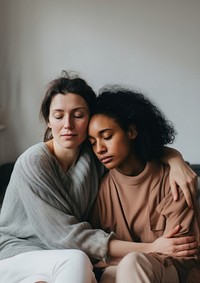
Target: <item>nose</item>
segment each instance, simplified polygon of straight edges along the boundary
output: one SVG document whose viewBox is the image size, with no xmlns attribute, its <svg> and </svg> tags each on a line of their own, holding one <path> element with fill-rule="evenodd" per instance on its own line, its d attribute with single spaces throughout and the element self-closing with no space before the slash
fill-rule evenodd
<svg viewBox="0 0 200 283">
<path fill-rule="evenodd" d="M 74 127 L 73 124 L 71 117 L 68 115 L 65 116 L 64 124 L 64 128 L 67 129 L 72 129 Z"/>
<path fill-rule="evenodd" d="M 101 154 L 102 154 L 106 152 L 106 148 L 104 144 L 101 142 L 97 142 L 96 145 L 96 153 Z"/>
</svg>

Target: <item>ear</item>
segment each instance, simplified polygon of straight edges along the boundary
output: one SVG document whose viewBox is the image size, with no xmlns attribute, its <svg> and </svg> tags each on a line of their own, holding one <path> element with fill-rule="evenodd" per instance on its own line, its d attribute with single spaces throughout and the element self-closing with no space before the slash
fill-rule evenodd
<svg viewBox="0 0 200 283">
<path fill-rule="evenodd" d="M 47 123 L 49 124 L 47 124 L 50 129 L 52 128 L 50 122 Z"/>
<path fill-rule="evenodd" d="M 128 133 L 129 137 L 132 141 L 133 140 L 135 139 L 137 135 L 137 132 L 136 128 L 134 124 L 132 124 L 129 126 Z"/>
</svg>

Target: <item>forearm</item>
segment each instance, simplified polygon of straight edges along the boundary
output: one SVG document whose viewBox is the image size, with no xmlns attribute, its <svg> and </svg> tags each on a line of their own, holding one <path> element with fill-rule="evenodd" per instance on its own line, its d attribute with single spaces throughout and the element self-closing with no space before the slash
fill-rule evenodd
<svg viewBox="0 0 200 283">
<path fill-rule="evenodd" d="M 198 242 L 195 236 L 180 236 L 179 232 L 180 232 L 181 226 L 177 225 L 177 226 L 164 235 L 158 238 L 152 243 L 141 243 L 121 241 L 112 239 L 109 244 L 108 249 L 108 254 L 110 258 L 108 264 L 117 264 L 120 260 L 122 258 L 128 254 L 135 251 L 136 252 L 149 253 L 153 252 L 171 255 L 178 257 L 194 257 L 197 253 L 197 248 Z M 178 237 L 175 236 L 179 235 Z"/>
<path fill-rule="evenodd" d="M 182 161 L 183 163 L 183 157 L 179 151 L 173 148 L 167 147 L 165 145 L 164 149 L 164 153 L 161 159 L 164 163 L 169 165 L 170 166 L 172 162 L 173 165 L 176 160 L 179 162 Z"/>
<path fill-rule="evenodd" d="M 147 253 L 151 252 L 151 243 L 142 243 L 130 242 L 118 240 L 113 239 L 109 241 L 108 252 L 109 256 L 112 258 L 121 258 L 123 257 L 129 253 L 134 251 L 139 252 Z"/>
</svg>

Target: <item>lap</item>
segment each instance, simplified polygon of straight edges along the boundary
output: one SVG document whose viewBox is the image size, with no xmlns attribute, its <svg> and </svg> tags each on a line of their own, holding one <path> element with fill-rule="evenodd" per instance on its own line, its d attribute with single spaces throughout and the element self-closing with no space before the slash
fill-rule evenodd
<svg viewBox="0 0 200 283">
<path fill-rule="evenodd" d="M 173 265 L 166 266 L 160 261 L 152 255 L 143 253 L 133 252 L 124 257 L 117 266 L 110 266 L 106 268 L 101 278 L 100 283 L 129 282 L 158 282 L 169 283 L 173 282 L 174 283 L 179 282 L 177 271 Z"/>
<path fill-rule="evenodd" d="M 0 261 L 0 270 L 1 278 L 2 282 L 13 283 L 22 283 L 45 282 L 51 283 L 54 276 L 57 271 L 58 274 L 61 266 L 62 268 L 63 263 L 67 264 L 67 268 L 69 271 L 69 275 L 79 269 L 81 277 L 81 268 L 88 266 L 88 270 L 91 264 L 86 254 L 81 251 L 77 250 L 45 250 L 28 252 L 17 255 Z"/>
</svg>

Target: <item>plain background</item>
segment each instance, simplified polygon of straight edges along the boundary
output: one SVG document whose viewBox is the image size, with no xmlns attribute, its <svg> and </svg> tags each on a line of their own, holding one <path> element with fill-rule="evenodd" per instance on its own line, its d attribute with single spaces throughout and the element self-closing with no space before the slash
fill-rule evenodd
<svg viewBox="0 0 200 283">
<path fill-rule="evenodd" d="M 89 0 L 0 0 L 0 124 L 6 124 L 6 129 L 0 132 L 0 163 L 15 161 L 18 156 L 28 147 L 42 140 L 44 127 L 39 118 L 40 105 L 48 82 L 61 74 L 61 69 L 78 72 L 97 91 L 107 83 L 122 84 L 143 92 L 157 104 L 164 112 L 169 120 L 173 121 L 178 134 L 173 147 L 179 149 L 186 160 L 192 163 L 200 163 L 200 28 L 200 0 L 194 0 Z"/>
</svg>

